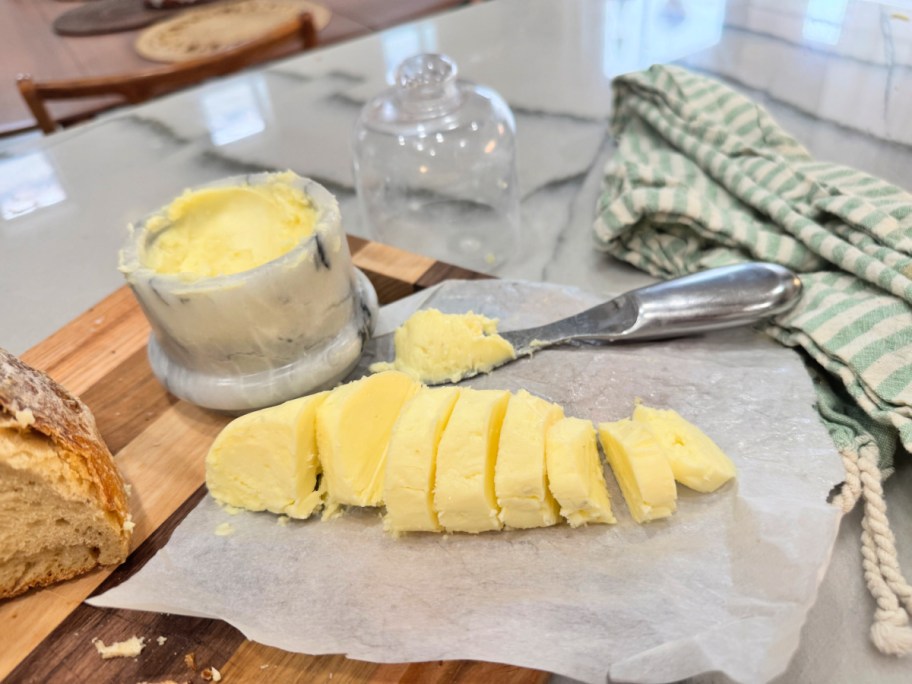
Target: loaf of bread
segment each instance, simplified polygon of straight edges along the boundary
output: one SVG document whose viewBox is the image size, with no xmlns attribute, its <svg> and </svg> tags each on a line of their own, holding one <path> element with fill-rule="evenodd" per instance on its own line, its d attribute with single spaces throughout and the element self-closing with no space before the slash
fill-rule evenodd
<svg viewBox="0 0 912 684">
<path fill-rule="evenodd" d="M 128 555 L 132 524 L 128 515 L 124 483 L 86 405 L 42 372 L 28 366 L 0 347 L 0 598 L 15 596 L 29 589 L 74 577 L 97 566 L 121 563 Z"/>
</svg>

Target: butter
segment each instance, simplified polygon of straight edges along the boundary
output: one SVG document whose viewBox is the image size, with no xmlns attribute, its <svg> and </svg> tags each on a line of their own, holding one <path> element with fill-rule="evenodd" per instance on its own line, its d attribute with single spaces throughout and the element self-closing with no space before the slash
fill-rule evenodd
<svg viewBox="0 0 912 684">
<path fill-rule="evenodd" d="M 530 528 L 554 525 L 560 520 L 558 505 L 549 489 L 545 453 L 546 435 L 549 428 L 564 416 L 563 408 L 521 390 L 510 398 L 502 426 L 495 470 L 495 490 L 502 523 L 511 528 Z"/>
<path fill-rule="evenodd" d="M 665 410 L 650 408 L 638 403 L 633 414 L 633 420 L 649 428 L 662 447 L 676 481 L 694 490 L 701 492 L 713 492 L 737 475 L 735 466 L 725 454 L 706 434 L 672 410 Z"/>
<path fill-rule="evenodd" d="M 598 427 L 600 440 L 632 516 L 640 523 L 670 516 L 676 509 L 676 487 L 673 473 L 661 446 L 650 430 L 640 423 L 626 419 L 611 423 L 600 423 Z"/>
<path fill-rule="evenodd" d="M 551 492 L 560 506 L 560 513 L 572 527 L 593 523 L 615 523 L 602 465 L 599 457 L 594 428 L 591 422 L 577 418 L 564 418 L 555 423 L 547 432 L 546 443 L 546 454 L 547 470 Z"/>
<path fill-rule="evenodd" d="M 393 363 L 374 364 L 371 368 L 374 372 L 394 368 L 410 375 L 423 382 L 434 384 L 446 382 L 457 382 L 468 375 L 490 372 L 494 367 L 516 357 L 514 347 L 497 333 L 497 321 L 471 312 L 464 314 L 445 314 L 435 309 L 425 309 L 415 313 L 401 326 L 396 330 L 394 338 L 395 359 Z"/>
<path fill-rule="evenodd" d="M 475 533 L 501 529 L 502 525 L 494 489 L 494 472 L 502 423 L 510 395 L 508 391 L 463 389 L 457 400 L 438 447 L 434 502 L 440 524 L 447 530 Z"/>
<path fill-rule="evenodd" d="M 230 422 L 217 437 L 206 457 L 206 483 L 212 496 L 221 503 L 253 511 L 265 510 L 294 518 L 307 518 L 321 503 L 321 493 L 315 490 L 319 466 L 316 451 L 315 424 L 316 411 L 329 394 L 324 392 L 244 415 Z"/>
<path fill-rule="evenodd" d="M 440 526 L 433 502 L 438 445 L 461 390 L 455 387 L 423 388 L 405 403 L 393 428 L 387 453 L 383 498 L 386 506 L 385 528 L 394 534 L 410 531 L 440 531 Z"/>
<path fill-rule="evenodd" d="M 340 505 L 377 506 L 382 503 L 386 453 L 393 427 L 404 403 L 420 389 L 420 385 L 406 374 L 394 371 L 386 371 L 333 389 L 317 411 L 317 445 L 326 488 L 326 504 L 324 518 L 336 513 Z"/>
<path fill-rule="evenodd" d="M 149 220 L 147 227 L 150 238 L 139 256 L 144 266 L 163 274 L 180 274 L 185 280 L 195 280 L 247 271 L 272 261 L 289 252 L 314 232 L 317 214 L 312 202 L 302 190 L 290 184 L 293 174 L 277 174 L 272 181 L 259 185 L 209 188 L 186 192 L 171 203 L 162 214 Z"/>
</svg>

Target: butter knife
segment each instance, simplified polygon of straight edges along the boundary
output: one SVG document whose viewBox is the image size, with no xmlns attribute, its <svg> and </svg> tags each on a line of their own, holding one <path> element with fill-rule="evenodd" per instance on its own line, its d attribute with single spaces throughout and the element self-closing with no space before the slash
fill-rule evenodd
<svg viewBox="0 0 912 684">
<path fill-rule="evenodd" d="M 801 282 L 792 271 L 775 263 L 749 262 L 704 271 L 632 290 L 575 315 L 538 327 L 498 333 L 513 345 L 517 359 L 548 347 L 567 344 L 597 344 L 664 339 L 747 325 L 785 312 L 796 304 L 802 289 Z M 365 353 L 374 360 L 392 360 L 394 356 L 393 332 L 371 340 Z M 478 373 L 468 373 L 466 379 Z M 507 359 L 501 365 L 516 359 Z"/>
</svg>

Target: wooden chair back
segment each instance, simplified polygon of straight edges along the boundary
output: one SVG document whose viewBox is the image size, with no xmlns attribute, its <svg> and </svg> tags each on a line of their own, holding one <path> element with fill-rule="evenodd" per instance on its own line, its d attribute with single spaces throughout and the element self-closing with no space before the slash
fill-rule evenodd
<svg viewBox="0 0 912 684">
<path fill-rule="evenodd" d="M 316 30 L 310 14 L 303 14 L 294 20 L 287 22 L 256 39 L 210 56 L 135 73 L 114 75 L 89 79 L 34 81 L 30 75 L 19 75 L 16 86 L 44 134 L 54 132 L 59 126 L 46 107 L 46 100 L 72 99 L 111 95 L 117 96 L 127 103 L 136 104 L 160 95 L 192 85 L 204 80 L 228 74 L 259 63 L 292 53 L 290 46 L 297 45 L 297 49 L 304 50 L 315 47 L 317 43 Z"/>
</svg>

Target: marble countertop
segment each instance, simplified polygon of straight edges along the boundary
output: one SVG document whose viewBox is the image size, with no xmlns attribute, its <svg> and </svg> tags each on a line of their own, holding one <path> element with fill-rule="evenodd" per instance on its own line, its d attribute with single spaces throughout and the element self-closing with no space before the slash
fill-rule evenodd
<svg viewBox="0 0 912 684">
<path fill-rule="evenodd" d="M 886 3 L 840 0 L 668 0 L 496 0 L 317 51 L 260 70 L 218 81 L 141 106 L 120 110 L 93 122 L 49 137 L 0 144 L 0 344 L 19 354 L 123 284 L 115 264 L 128 224 L 192 185 L 233 174 L 288 168 L 319 181 L 339 197 L 347 232 L 365 237 L 353 188 L 350 143 L 352 128 L 363 102 L 386 87 L 393 69 L 403 58 L 419 52 L 445 52 L 459 64 L 461 77 L 493 87 L 510 103 L 516 118 L 523 249 L 497 275 L 575 285 L 603 295 L 648 283 L 650 278 L 593 250 L 590 233 L 604 165 L 611 158 L 614 143 L 607 130 L 613 76 L 661 62 L 675 62 L 725 81 L 759 102 L 816 157 L 855 166 L 912 189 L 912 5 L 908 0 Z M 857 511 L 844 519 L 832 563 L 804 629 L 800 649 L 779 682 L 906 682 L 912 677 L 912 661 L 880 656 L 866 639 L 874 605 L 863 584 L 859 547 L 860 517 Z M 912 468 L 903 463 L 886 487 L 903 567 L 912 568 L 912 501 L 904 494 L 912 484 Z"/>
</svg>

